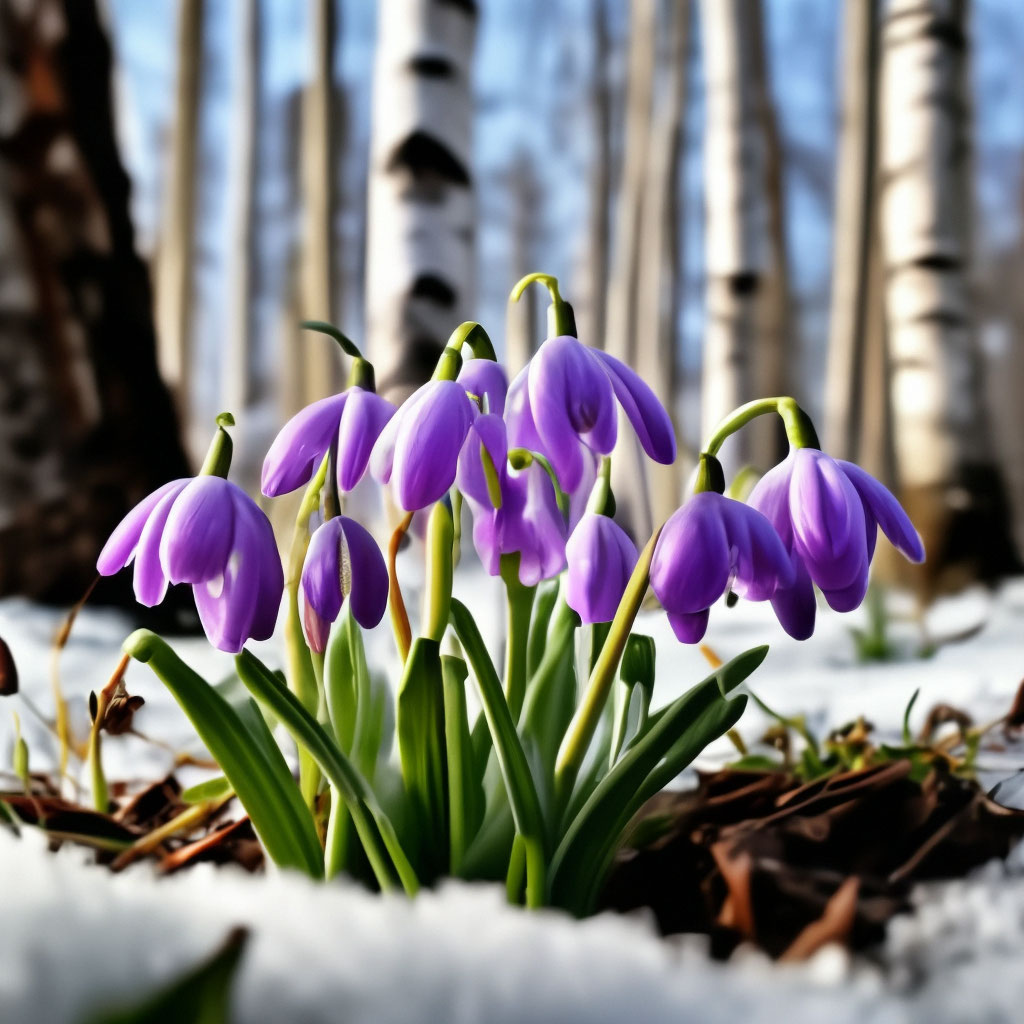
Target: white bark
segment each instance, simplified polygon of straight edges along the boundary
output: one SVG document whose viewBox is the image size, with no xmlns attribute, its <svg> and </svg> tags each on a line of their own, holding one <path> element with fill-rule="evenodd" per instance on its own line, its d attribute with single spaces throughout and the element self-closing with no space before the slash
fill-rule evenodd
<svg viewBox="0 0 1024 1024">
<path fill-rule="evenodd" d="M 303 205 L 302 250 L 300 261 L 300 302 L 303 320 L 337 321 L 335 236 L 336 202 L 336 155 L 334 57 L 336 38 L 335 0 L 310 0 L 310 53 L 312 60 L 311 77 L 303 97 L 300 144 Z M 337 347 L 328 339 L 318 333 L 304 332 L 301 337 L 302 365 L 302 403 L 306 404 L 339 390 L 343 382 L 343 360 Z"/>
<path fill-rule="evenodd" d="M 832 455 L 848 460 L 857 458 L 864 394 L 864 346 L 872 300 L 878 302 L 881 297 L 870 290 L 870 260 L 875 223 L 877 110 L 878 106 L 878 21 L 876 0 L 845 0 L 842 24 L 841 120 L 837 164 L 831 315 L 825 390 L 824 439 Z"/>
<path fill-rule="evenodd" d="M 188 399 L 191 344 L 195 218 L 195 189 L 203 31 L 204 0 L 181 0 L 178 17 L 177 55 L 178 65 L 174 115 L 161 235 L 157 255 L 156 278 L 156 312 L 159 368 L 175 398 L 183 424 L 188 424 Z"/>
<path fill-rule="evenodd" d="M 651 143 L 643 192 L 635 324 L 637 372 L 648 382 L 669 413 L 678 434 L 676 407 L 679 385 L 678 323 L 683 222 L 679 177 L 684 145 L 688 56 L 691 13 L 689 0 L 675 0 L 668 8 L 664 67 L 653 121 Z M 646 464 L 649 493 L 647 533 L 670 516 L 681 501 L 683 465 L 681 459 L 672 465 Z"/>
<path fill-rule="evenodd" d="M 884 25 L 880 159 L 884 185 L 881 193 L 882 229 L 888 284 L 886 297 L 898 470 L 902 487 L 942 486 L 952 480 L 959 464 L 985 459 L 985 438 L 978 400 L 978 365 L 967 285 L 970 138 L 966 109 L 964 5 L 960 0 L 892 0 Z"/>
<path fill-rule="evenodd" d="M 476 24 L 476 5 L 466 0 L 381 0 L 378 6 L 378 35 L 374 77 L 373 120 L 369 179 L 366 302 L 368 345 L 383 390 L 397 393 L 411 389 L 429 376 L 436 358 L 453 328 L 471 316 L 474 268 L 473 226 L 475 217 L 471 170 L 471 65 Z"/>
<path fill-rule="evenodd" d="M 755 41 L 747 18 L 747 3 L 760 0 L 703 0 L 701 7 L 706 89 L 705 141 L 707 302 L 702 387 L 702 430 L 705 439 L 727 413 L 751 397 L 758 294 L 768 262 L 767 213 L 764 192 L 764 153 L 759 127 L 758 96 L 752 74 Z M 748 459 L 749 447 L 746 434 L 730 440 L 726 453 L 731 465 Z"/>
<path fill-rule="evenodd" d="M 233 38 L 237 46 L 229 174 L 230 232 L 230 292 L 225 354 L 222 370 L 223 407 L 239 415 L 251 399 L 254 278 L 256 257 L 255 246 L 255 195 L 257 176 L 257 146 L 260 102 L 261 29 L 259 0 L 233 0 Z"/>
</svg>

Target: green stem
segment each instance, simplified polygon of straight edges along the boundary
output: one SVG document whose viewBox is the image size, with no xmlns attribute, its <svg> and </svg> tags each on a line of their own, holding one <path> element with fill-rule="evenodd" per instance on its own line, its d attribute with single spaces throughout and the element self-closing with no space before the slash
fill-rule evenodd
<svg viewBox="0 0 1024 1024">
<path fill-rule="evenodd" d="M 517 302 L 527 287 L 533 283 L 538 283 L 546 287 L 551 298 L 551 323 L 555 336 L 569 335 L 576 336 L 575 320 L 570 307 L 561 296 L 557 278 L 552 275 L 535 272 L 522 277 L 513 288 L 510 297 L 511 301 Z"/>
<path fill-rule="evenodd" d="M 223 478 L 227 478 L 231 463 L 233 448 L 233 442 L 225 427 L 234 426 L 235 421 L 231 413 L 223 412 L 216 417 L 217 429 L 203 464 L 198 475 L 215 475 Z"/>
<path fill-rule="evenodd" d="M 569 496 L 561 489 L 556 472 L 548 459 L 539 453 L 523 448 L 512 448 L 507 455 L 511 466 L 518 470 L 526 468 L 533 462 L 539 463 L 551 481 L 555 491 L 556 501 L 560 512 L 564 518 L 568 520 L 569 508 Z"/>
<path fill-rule="evenodd" d="M 506 589 L 508 610 L 505 667 L 505 695 L 513 721 L 518 722 L 522 710 L 527 688 L 529 631 L 532 611 L 536 590 L 535 586 L 527 587 L 520 582 L 518 575 L 520 557 L 516 554 L 502 556 L 500 570 Z"/>
<path fill-rule="evenodd" d="M 757 417 L 776 412 L 783 420 L 790 443 L 797 448 L 807 447 L 820 448 L 816 432 L 809 417 L 792 397 L 776 397 L 757 400 L 746 404 L 733 411 L 717 427 L 705 449 L 707 455 L 716 456 L 727 438 Z"/>
<path fill-rule="evenodd" d="M 453 556 L 454 526 L 452 512 L 444 502 L 437 502 L 432 509 L 428 521 L 426 543 L 426 575 L 423 624 L 421 635 L 438 643 L 442 641 L 449 621 L 453 579 Z"/>
<path fill-rule="evenodd" d="M 620 660 L 649 584 L 651 561 L 661 530 L 660 526 L 651 537 L 641 554 L 614 616 L 608 635 L 592 672 L 581 702 L 571 723 L 559 751 L 555 769 L 555 799 L 557 808 L 567 804 L 587 750 L 599 723 L 619 665 Z"/>
</svg>

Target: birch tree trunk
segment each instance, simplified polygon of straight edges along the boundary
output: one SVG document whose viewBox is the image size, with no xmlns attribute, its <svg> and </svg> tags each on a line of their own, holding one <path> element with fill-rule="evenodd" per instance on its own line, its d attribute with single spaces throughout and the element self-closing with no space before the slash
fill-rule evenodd
<svg viewBox="0 0 1024 1024">
<path fill-rule="evenodd" d="M 665 27 L 666 51 L 659 98 L 655 113 L 642 204 L 636 312 L 635 310 L 636 369 L 651 386 L 669 413 L 678 434 L 678 423 L 675 411 L 679 388 L 678 324 L 680 307 L 683 215 L 680 180 L 685 132 L 688 57 L 691 15 L 689 0 L 676 0 L 668 6 L 668 22 Z M 680 503 L 684 467 L 681 459 L 669 467 L 646 462 L 651 520 L 646 526 L 648 536 L 656 523 L 664 522 Z"/>
<path fill-rule="evenodd" d="M 309 0 L 309 35 L 311 62 L 311 76 L 302 99 L 301 128 L 302 243 L 299 272 L 302 319 L 336 322 L 338 317 L 335 233 L 337 206 L 336 160 L 337 138 L 335 111 L 334 55 L 337 37 L 336 0 Z M 337 347 L 322 335 L 311 332 L 302 332 L 297 350 L 302 353 L 301 404 L 305 405 L 339 390 L 343 383 L 343 359 Z"/>
<path fill-rule="evenodd" d="M 366 297 L 368 344 L 382 390 L 398 398 L 429 378 L 449 333 L 472 312 L 474 266 L 474 209 L 471 170 L 471 65 L 477 16 L 474 0 L 381 0 L 378 6 L 378 36 L 375 62 L 372 134 L 368 194 L 368 239 Z"/>
<path fill-rule="evenodd" d="M 95 559 L 106 537 L 130 507 L 161 483 L 188 473 L 170 395 L 158 376 L 149 276 L 135 249 L 129 210 L 130 184 L 117 152 L 111 91 L 111 52 L 94 0 L 41 0 L 28 6 L 0 0 L 0 343 L 0 594 L 18 593 L 62 603 L 77 600 L 95 575 Z M 130 578 L 124 575 L 106 586 L 106 596 L 130 593 Z"/>
<path fill-rule="evenodd" d="M 970 577 L 995 578 L 1011 570 L 1015 561 L 1009 539 L 1004 490 L 994 459 L 981 393 L 980 358 L 976 343 L 968 284 L 971 148 L 967 81 L 966 3 L 962 0 L 891 0 L 883 28 L 881 167 L 882 230 L 887 274 L 886 306 L 890 349 L 896 460 L 902 496 L 925 541 L 930 559 L 918 578 L 924 598 Z"/>
<path fill-rule="evenodd" d="M 792 292 L 786 231 L 786 203 L 783 170 L 784 156 L 772 91 L 762 3 L 758 0 L 744 9 L 746 29 L 751 35 L 752 65 L 751 70 L 756 94 L 764 157 L 764 181 L 770 264 L 759 299 L 760 315 L 753 365 L 751 398 L 802 392 L 804 384 L 789 368 L 796 364 L 799 342 L 796 336 L 796 321 L 792 313 Z M 755 424 L 750 437 L 752 462 L 762 469 L 767 469 L 783 458 L 788 450 L 785 432 L 777 418 L 766 418 Z"/>
<path fill-rule="evenodd" d="M 510 171 L 510 191 L 513 207 L 513 216 L 511 246 L 512 254 L 512 270 L 510 280 L 517 281 L 533 270 L 531 244 L 535 229 L 533 213 L 541 202 L 530 156 L 524 152 L 517 157 Z M 524 367 L 531 357 L 535 348 L 539 312 L 537 288 L 527 288 L 517 301 L 507 303 L 505 364 L 510 380 Z"/>
<path fill-rule="evenodd" d="M 593 41 L 593 76 L 590 93 L 592 153 L 589 163 L 589 198 L 587 248 L 584 260 L 585 283 L 581 289 L 582 299 L 577 312 L 581 338 L 594 347 L 605 348 L 605 309 L 608 293 L 611 225 L 610 207 L 611 189 L 611 100 L 608 70 L 610 51 L 607 7 L 604 0 L 592 0 L 591 21 Z"/>
<path fill-rule="evenodd" d="M 156 315 L 160 371 L 174 395 L 182 420 L 188 425 L 188 383 L 191 364 L 196 163 L 203 46 L 204 0 L 181 0 L 178 11 L 177 46 L 177 79 L 168 173 L 156 267 Z"/>
<path fill-rule="evenodd" d="M 768 261 L 766 205 L 764 201 L 764 152 L 759 126 L 758 93 L 753 75 L 756 41 L 751 29 L 748 6 L 761 0 L 703 0 L 701 7 L 706 88 L 705 143 L 707 293 L 705 339 L 702 378 L 702 431 L 705 438 L 728 412 L 751 397 L 758 322 L 758 302 Z M 749 460 L 751 450 L 747 431 L 729 440 L 723 453 L 730 468 Z"/>
<path fill-rule="evenodd" d="M 260 110 L 261 42 L 260 0 L 233 0 L 233 38 L 237 46 L 235 78 L 237 89 L 233 98 L 231 153 L 229 172 L 230 234 L 230 300 L 222 378 L 223 406 L 237 415 L 244 411 L 252 396 L 252 352 L 254 284 L 257 257 L 255 243 L 255 194 L 258 175 L 258 129 Z"/>
<path fill-rule="evenodd" d="M 881 294 L 871 292 L 870 266 L 873 237 L 876 231 L 875 213 L 879 59 L 878 16 L 877 0 L 845 0 L 841 31 L 844 48 L 841 77 L 841 122 L 838 148 L 830 326 L 824 404 L 824 436 L 831 454 L 846 460 L 858 460 L 864 397 L 864 349 L 871 308 L 881 302 Z"/>
</svg>

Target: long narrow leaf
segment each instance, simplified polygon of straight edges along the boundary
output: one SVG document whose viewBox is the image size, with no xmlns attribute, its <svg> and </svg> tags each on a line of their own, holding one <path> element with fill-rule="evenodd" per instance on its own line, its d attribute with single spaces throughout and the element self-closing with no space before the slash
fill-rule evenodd
<svg viewBox="0 0 1024 1024">
<path fill-rule="evenodd" d="M 528 903 L 540 903 L 545 899 L 546 871 L 544 844 L 544 822 L 537 790 L 502 688 L 475 622 L 466 607 L 454 597 L 451 603 L 451 623 L 464 649 L 475 676 L 481 701 L 508 796 L 517 832 L 522 836 L 527 848 L 527 885 Z"/>
<path fill-rule="evenodd" d="M 411 895 L 419 889 L 419 882 L 400 843 L 390 820 L 380 807 L 367 783 L 323 728 L 298 700 L 257 657 L 246 649 L 236 657 L 236 665 L 241 679 L 260 703 L 272 711 L 301 747 L 309 752 L 333 785 L 337 786 L 346 800 L 361 841 L 382 888 L 391 886 L 390 860 L 406 892 Z"/>
<path fill-rule="evenodd" d="M 603 852 L 609 842 L 614 843 L 647 779 L 671 751 L 678 771 L 713 739 L 715 731 L 723 722 L 734 721 L 743 708 L 725 700 L 725 695 L 737 686 L 762 663 L 768 647 L 759 647 L 739 655 L 672 703 L 636 743 L 632 745 L 597 787 L 568 828 L 552 860 L 551 895 L 553 903 L 577 913 L 587 911 L 594 876 L 603 859 Z"/>
<path fill-rule="evenodd" d="M 297 868 L 316 878 L 323 874 L 322 851 L 312 818 L 282 755 L 259 713 L 245 721 L 212 686 L 185 664 L 163 640 L 151 631 L 142 629 L 131 634 L 124 643 L 124 650 L 138 661 L 149 664 L 183 709 L 210 753 L 220 766 L 246 811 L 270 858 L 280 866 Z"/>
<path fill-rule="evenodd" d="M 465 690 L 468 669 L 461 658 L 443 656 L 441 660 L 444 691 L 444 714 L 446 742 L 450 847 L 449 874 L 459 877 L 466 849 L 481 824 L 484 808 L 484 794 L 480 778 L 476 775 L 470 740 Z"/>
</svg>

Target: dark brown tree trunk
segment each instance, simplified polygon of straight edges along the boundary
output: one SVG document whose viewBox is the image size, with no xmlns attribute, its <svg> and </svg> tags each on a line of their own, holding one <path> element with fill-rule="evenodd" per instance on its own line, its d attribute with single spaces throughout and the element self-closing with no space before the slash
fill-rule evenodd
<svg viewBox="0 0 1024 1024">
<path fill-rule="evenodd" d="M 130 506 L 155 486 L 188 470 L 170 397 L 157 372 L 150 284 L 146 268 L 136 253 L 129 211 L 129 181 L 117 152 L 111 91 L 111 52 L 94 0 L 43 0 L 28 6 L 0 0 L 0 61 L 5 76 L 0 101 L 0 393 L 0 591 L 62 601 L 77 599 L 95 574 L 95 558 L 108 533 Z"/>
</svg>

